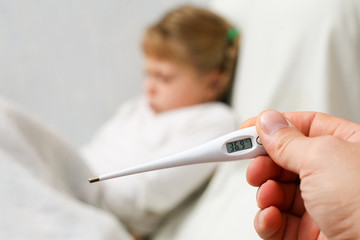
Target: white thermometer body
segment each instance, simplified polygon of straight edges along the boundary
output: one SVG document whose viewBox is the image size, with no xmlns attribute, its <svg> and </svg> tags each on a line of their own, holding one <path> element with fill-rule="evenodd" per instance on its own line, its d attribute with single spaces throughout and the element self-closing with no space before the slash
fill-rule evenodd
<svg viewBox="0 0 360 240">
<path fill-rule="evenodd" d="M 136 166 L 115 172 L 98 176 L 99 177 L 90 178 L 89 182 L 95 182 L 144 172 L 168 168 L 202 163 L 221 162 L 248 159 L 254 158 L 260 155 L 266 155 L 266 152 L 261 143 L 256 131 L 256 126 L 243 129 L 232 132 L 210 141 L 201 145 L 170 156 L 166 157 Z"/>
</svg>

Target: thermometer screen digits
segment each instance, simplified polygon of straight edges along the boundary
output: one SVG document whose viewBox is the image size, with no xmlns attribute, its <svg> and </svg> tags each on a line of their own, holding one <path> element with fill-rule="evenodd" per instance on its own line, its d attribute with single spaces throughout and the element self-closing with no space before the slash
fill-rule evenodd
<svg viewBox="0 0 360 240">
<path fill-rule="evenodd" d="M 252 148 L 252 142 L 250 138 L 245 138 L 247 139 L 243 139 L 227 143 L 226 142 L 226 146 L 228 153 L 231 153 L 248 149 Z"/>
</svg>

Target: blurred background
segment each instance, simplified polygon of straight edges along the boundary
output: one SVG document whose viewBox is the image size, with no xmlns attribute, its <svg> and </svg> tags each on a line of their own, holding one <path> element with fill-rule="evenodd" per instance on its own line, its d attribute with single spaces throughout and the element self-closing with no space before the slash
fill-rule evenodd
<svg viewBox="0 0 360 240">
<path fill-rule="evenodd" d="M 237 96 L 232 102 L 240 120 L 256 115 L 263 109 L 276 109 L 280 111 L 297 111 L 301 110 L 321 111 L 360 123 L 360 112 L 358 107 L 360 83 L 360 64 L 359 1 L 353 0 L 317 0 L 289 1 L 241 0 L 194 0 L 190 1 L 180 0 L 33 0 L 0 0 L 0 96 L 16 103 L 54 129 L 74 146 L 80 146 L 89 141 L 94 132 L 107 120 L 124 101 L 141 93 L 143 77 L 141 39 L 144 29 L 157 20 L 170 9 L 186 3 L 207 7 L 225 16 L 240 29 L 242 35 L 241 52 L 235 89 Z M 254 91 L 260 97 L 248 104 L 248 100 Z"/>
<path fill-rule="evenodd" d="M 141 90 L 143 74 L 142 65 L 142 54 L 140 46 L 143 30 L 150 24 L 155 21 L 167 10 L 181 4 L 189 3 L 202 6 L 206 6 L 210 0 L 195 0 L 191 1 L 177 0 L 170 1 L 162 0 L 41 0 L 0 0 L 0 96 L 19 105 L 53 128 L 68 141 L 75 146 L 80 146 L 88 141 L 100 125 L 109 118 L 123 101 L 139 94 Z"/>
</svg>

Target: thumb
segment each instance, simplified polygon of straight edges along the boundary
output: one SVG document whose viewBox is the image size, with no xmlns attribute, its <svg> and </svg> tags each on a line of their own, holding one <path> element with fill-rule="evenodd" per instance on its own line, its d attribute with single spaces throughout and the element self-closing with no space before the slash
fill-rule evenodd
<svg viewBox="0 0 360 240">
<path fill-rule="evenodd" d="M 275 111 L 265 111 L 260 114 L 257 120 L 257 130 L 262 143 L 267 152 L 274 162 L 285 169 L 293 172 L 299 174 L 303 161 L 305 153 L 310 145 L 309 140 L 288 120 L 280 113 Z"/>
</svg>

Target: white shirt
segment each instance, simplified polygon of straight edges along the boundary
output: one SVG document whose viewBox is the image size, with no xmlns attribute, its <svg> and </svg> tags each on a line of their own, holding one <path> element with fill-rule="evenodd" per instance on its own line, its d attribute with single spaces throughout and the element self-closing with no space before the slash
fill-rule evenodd
<svg viewBox="0 0 360 240">
<path fill-rule="evenodd" d="M 101 174 L 125 168 L 146 162 L 193 147 L 236 129 L 235 121 L 229 107 L 222 103 L 214 102 L 187 107 L 156 114 L 151 110 L 143 97 L 130 101 L 121 106 L 114 118 L 104 125 L 92 141 L 84 150 L 85 157 L 96 174 Z M 145 173 L 102 182 L 104 189 L 104 200 L 107 207 L 113 212 L 131 229 L 141 233 L 147 233 L 151 232 L 164 215 L 173 209 L 208 180 L 215 168 L 215 164 L 202 164 L 194 166 L 188 166 Z"/>
</svg>

